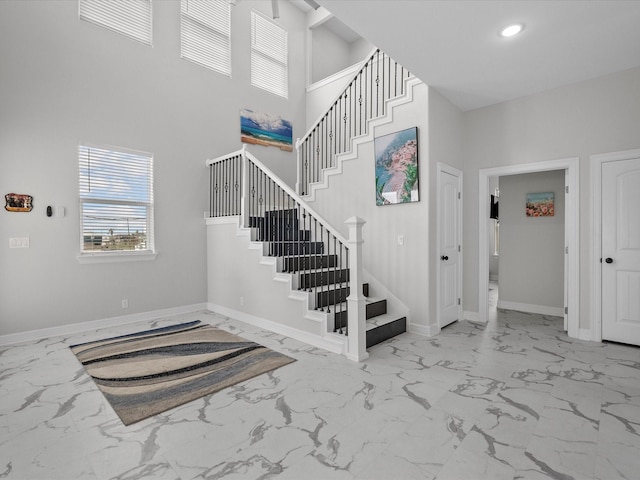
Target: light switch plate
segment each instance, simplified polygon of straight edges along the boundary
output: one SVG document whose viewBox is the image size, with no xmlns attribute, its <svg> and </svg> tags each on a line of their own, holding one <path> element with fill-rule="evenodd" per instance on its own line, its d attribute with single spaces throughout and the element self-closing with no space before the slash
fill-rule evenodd
<svg viewBox="0 0 640 480">
<path fill-rule="evenodd" d="M 9 248 L 29 248 L 30 246 L 30 239 L 27 235 L 26 237 L 13 237 L 9 238 Z"/>
</svg>

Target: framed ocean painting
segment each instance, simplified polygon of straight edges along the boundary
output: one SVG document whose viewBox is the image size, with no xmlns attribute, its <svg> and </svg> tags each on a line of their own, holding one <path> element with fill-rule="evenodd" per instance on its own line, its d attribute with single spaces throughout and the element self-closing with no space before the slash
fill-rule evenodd
<svg viewBox="0 0 640 480">
<path fill-rule="evenodd" d="M 376 206 L 406 203 L 419 201 L 418 162 L 418 151 L 417 126 L 408 129 L 374 138 L 375 165 Z"/>
<path fill-rule="evenodd" d="M 267 146 L 273 146 L 285 151 L 293 152 L 292 123 L 279 116 L 266 113 L 257 112 L 247 109 L 242 109 L 240 113 L 241 133 L 241 141 L 244 143 Z"/>
</svg>

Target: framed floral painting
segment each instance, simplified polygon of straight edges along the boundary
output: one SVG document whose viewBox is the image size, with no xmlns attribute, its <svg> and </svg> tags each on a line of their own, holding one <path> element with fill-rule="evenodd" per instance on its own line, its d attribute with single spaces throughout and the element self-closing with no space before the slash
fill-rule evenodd
<svg viewBox="0 0 640 480">
<path fill-rule="evenodd" d="M 526 194 L 526 217 L 537 217 L 554 216 L 554 192 L 543 192 L 541 193 L 530 193 Z"/>
</svg>

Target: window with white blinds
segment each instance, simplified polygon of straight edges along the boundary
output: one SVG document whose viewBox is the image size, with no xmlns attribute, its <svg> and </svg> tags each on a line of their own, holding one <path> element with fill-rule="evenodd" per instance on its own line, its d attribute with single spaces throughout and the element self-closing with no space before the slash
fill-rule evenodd
<svg viewBox="0 0 640 480">
<path fill-rule="evenodd" d="M 153 159 L 151 154 L 121 149 L 115 150 L 99 147 L 80 145 L 79 150 L 79 185 L 81 220 L 81 253 L 99 253 L 134 251 L 143 252 L 154 252 L 153 231 Z"/>
<path fill-rule="evenodd" d="M 181 57 L 218 72 L 227 75 L 231 75 L 231 8 L 229 0 L 181 0 Z"/>
<path fill-rule="evenodd" d="M 152 7 L 151 0 L 79 0 L 79 15 L 80 19 L 100 25 L 122 34 L 128 36 L 148 45 L 152 45 Z"/>
<path fill-rule="evenodd" d="M 251 84 L 282 97 L 288 98 L 288 32 L 254 10 L 251 17 Z"/>
</svg>

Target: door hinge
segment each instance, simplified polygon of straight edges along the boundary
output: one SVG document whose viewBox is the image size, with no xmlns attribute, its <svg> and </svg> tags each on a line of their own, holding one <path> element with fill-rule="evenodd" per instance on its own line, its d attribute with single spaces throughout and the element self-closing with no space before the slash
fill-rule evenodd
<svg viewBox="0 0 640 480">
<path fill-rule="evenodd" d="M 461 300 L 459 297 L 457 300 L 458 305 L 461 305 Z"/>
<path fill-rule="evenodd" d="M 461 247 L 462 246 L 458 245 L 458 252 L 461 252 Z"/>
<path fill-rule="evenodd" d="M 565 186 L 565 191 L 568 195 L 569 191 L 569 186 L 567 186 L 569 185 Z"/>
<path fill-rule="evenodd" d="M 460 198 L 461 200 L 461 192 L 458 192 L 457 196 L 459 200 Z"/>
<path fill-rule="evenodd" d="M 565 253 L 568 254 L 569 253 L 569 249 L 567 245 L 565 248 Z"/>
<path fill-rule="evenodd" d="M 564 309 L 564 313 L 567 314 L 568 314 L 568 307 L 565 307 Z"/>
</svg>

